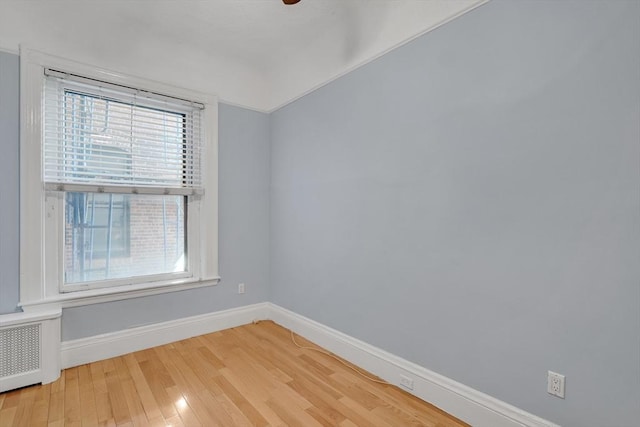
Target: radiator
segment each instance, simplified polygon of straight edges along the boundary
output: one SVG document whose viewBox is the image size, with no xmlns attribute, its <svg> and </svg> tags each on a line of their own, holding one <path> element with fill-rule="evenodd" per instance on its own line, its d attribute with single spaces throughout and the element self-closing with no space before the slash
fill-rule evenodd
<svg viewBox="0 0 640 427">
<path fill-rule="evenodd" d="M 60 309 L 56 310 L 0 315 L 0 392 L 35 384 L 52 382 L 59 377 L 60 371 Z"/>
</svg>

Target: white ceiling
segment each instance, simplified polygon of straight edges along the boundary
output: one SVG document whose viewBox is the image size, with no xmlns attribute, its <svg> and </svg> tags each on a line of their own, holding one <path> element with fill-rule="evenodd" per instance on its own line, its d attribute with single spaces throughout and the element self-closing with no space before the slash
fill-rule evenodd
<svg viewBox="0 0 640 427">
<path fill-rule="evenodd" d="M 120 72 L 153 79 L 218 95 L 222 101 L 262 111 L 271 111 L 421 34 L 487 1 L 483 0 L 302 0 L 297 5 L 285 6 L 281 0 L 0 0 L 0 49 L 16 53 L 20 44 L 32 49 Z"/>
</svg>

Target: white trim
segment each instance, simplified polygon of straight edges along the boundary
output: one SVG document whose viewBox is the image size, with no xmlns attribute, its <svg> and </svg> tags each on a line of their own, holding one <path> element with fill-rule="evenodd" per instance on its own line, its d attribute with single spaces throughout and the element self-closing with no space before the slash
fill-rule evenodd
<svg viewBox="0 0 640 427">
<path fill-rule="evenodd" d="M 194 237 L 195 227 L 190 228 L 189 238 L 194 242 L 199 242 L 198 255 L 200 259 L 198 261 L 199 271 L 194 271 L 194 275 L 198 273 L 201 280 L 218 277 L 219 273 L 218 246 L 218 173 L 219 169 L 218 156 L 218 131 L 219 127 L 218 118 L 218 100 L 214 97 L 214 102 L 206 103 L 207 107 L 203 112 L 201 128 L 204 140 L 201 156 L 202 160 L 207 162 L 202 166 L 202 183 L 206 192 L 191 198 L 188 215 L 195 214 L 192 220 L 198 222 L 198 235 Z M 188 260 L 192 257 L 187 256 Z"/>
<path fill-rule="evenodd" d="M 57 260 L 48 260 L 48 268 L 45 268 L 45 247 L 44 230 L 45 206 L 44 193 L 41 186 L 41 166 L 42 116 L 41 112 L 42 92 L 42 78 L 38 55 L 31 51 L 22 49 L 20 53 L 20 214 L 20 298 L 22 302 L 42 300 L 45 296 L 44 281 L 44 270 L 52 271 L 57 264 Z M 56 273 L 52 272 L 53 278 Z"/>
<path fill-rule="evenodd" d="M 188 280 L 183 282 L 167 284 L 159 286 L 155 283 L 144 285 L 136 285 L 120 286 L 112 288 L 100 288 L 91 290 L 68 293 L 61 293 L 55 296 L 32 302 L 19 303 L 18 305 L 24 308 L 44 305 L 45 306 L 58 305 L 62 308 L 67 308 L 109 302 L 133 298 L 143 297 L 165 293 L 193 289 L 208 286 L 217 285 L 221 279 L 220 277 L 215 277 L 204 280 Z"/>
<path fill-rule="evenodd" d="M 253 321 L 265 319 L 268 307 L 267 302 L 195 316 L 123 330 L 90 337 L 61 342 L 61 364 L 64 369 L 137 351 L 185 339 L 250 323 Z"/>
<path fill-rule="evenodd" d="M 514 427 L 518 426 L 545 427 L 560 427 L 555 424 L 520 409 L 418 365 L 317 322 L 271 303 L 268 303 L 268 318 L 308 339 L 343 358 L 393 384 L 399 385 L 400 374 L 414 378 L 414 388 L 411 393 L 421 399 L 428 402 L 476 427 Z"/>
</svg>

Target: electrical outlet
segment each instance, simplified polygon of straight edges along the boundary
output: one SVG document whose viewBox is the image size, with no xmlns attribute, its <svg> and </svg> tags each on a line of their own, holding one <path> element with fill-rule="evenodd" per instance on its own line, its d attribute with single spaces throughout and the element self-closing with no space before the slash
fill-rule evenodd
<svg viewBox="0 0 640 427">
<path fill-rule="evenodd" d="M 565 376 L 548 370 L 548 380 L 547 389 L 548 393 L 561 398 L 565 399 Z"/>
<path fill-rule="evenodd" d="M 414 381 L 413 379 L 403 375 L 400 375 L 400 385 L 407 389 L 412 390 L 413 390 L 414 386 Z"/>
<path fill-rule="evenodd" d="M 244 294 L 245 292 L 245 285 L 244 283 L 240 283 L 238 286 L 238 294 Z"/>
</svg>

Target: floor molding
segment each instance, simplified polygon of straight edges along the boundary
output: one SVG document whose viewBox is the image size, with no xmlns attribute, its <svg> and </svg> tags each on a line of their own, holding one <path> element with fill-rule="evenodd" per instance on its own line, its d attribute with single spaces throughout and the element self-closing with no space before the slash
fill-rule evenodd
<svg viewBox="0 0 640 427">
<path fill-rule="evenodd" d="M 406 391 L 477 427 L 555 427 L 559 426 L 425 368 L 310 319 L 274 304 L 266 302 L 197 316 L 133 328 L 61 343 L 61 368 L 68 368 L 133 352 L 193 337 L 250 323 L 256 320 L 269 319 L 391 383 L 399 386 L 400 374 L 408 377 L 414 381 L 414 389 Z"/>
<path fill-rule="evenodd" d="M 560 427 L 555 424 L 478 391 L 418 365 L 305 317 L 274 304 L 268 303 L 268 318 L 364 369 L 455 416 L 476 427 L 519 427 L 523 426 L 538 427 Z M 414 380 L 414 390 L 408 390 L 399 384 L 400 375 L 406 376 Z"/>
<path fill-rule="evenodd" d="M 261 303 L 241 307 L 159 323 L 63 342 L 61 344 L 61 363 L 63 369 L 110 358 L 137 351 L 193 337 L 250 323 L 255 320 L 265 319 L 267 315 L 268 303 Z"/>
</svg>

